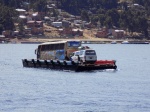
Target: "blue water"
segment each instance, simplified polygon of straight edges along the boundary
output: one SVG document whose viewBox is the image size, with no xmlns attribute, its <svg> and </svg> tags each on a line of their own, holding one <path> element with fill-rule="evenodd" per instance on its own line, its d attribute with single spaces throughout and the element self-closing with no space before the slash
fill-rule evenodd
<svg viewBox="0 0 150 112">
<path fill-rule="evenodd" d="M 149 48 L 150 50 L 150 45 L 128 45 L 116 44 L 114 45 L 110 44 L 88 45 L 97 51 L 98 59 L 116 59 L 118 68 L 117 71 L 112 70 L 75 73 L 77 72 L 63 71 L 57 71 L 45 69 L 29 68 L 24 68 L 22 65 L 21 59 L 27 58 L 28 59 L 36 58 L 34 51 L 37 46 L 36 44 L 0 44 L 0 112 L 150 112 L 150 55 Z"/>
</svg>

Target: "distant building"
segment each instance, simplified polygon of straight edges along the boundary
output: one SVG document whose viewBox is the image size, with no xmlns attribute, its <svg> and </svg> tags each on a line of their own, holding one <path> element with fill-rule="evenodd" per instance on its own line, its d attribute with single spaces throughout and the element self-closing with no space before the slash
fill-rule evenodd
<svg viewBox="0 0 150 112">
<path fill-rule="evenodd" d="M 18 36 L 19 35 L 19 31 L 13 31 L 12 34 L 14 36 Z"/>
<path fill-rule="evenodd" d="M 59 29 L 59 34 L 62 35 L 72 35 L 72 29 L 70 28 L 62 28 L 64 29 Z"/>
<path fill-rule="evenodd" d="M 33 13 L 32 16 L 32 20 L 39 21 L 41 21 L 43 16 L 44 15 L 40 15 L 43 13 L 35 12 L 37 13 Z"/>
<path fill-rule="evenodd" d="M 25 15 L 26 11 L 27 10 L 21 9 L 16 9 L 17 12 L 19 12 L 19 15 Z"/>
<path fill-rule="evenodd" d="M 143 10 L 144 12 L 145 8 L 141 5 L 137 4 L 131 4 L 127 6 L 129 7 L 127 8 L 134 10 Z"/>
<path fill-rule="evenodd" d="M 23 23 L 26 24 L 27 20 L 27 17 L 24 15 L 20 15 L 19 18 L 20 21 L 21 19 Z"/>
<path fill-rule="evenodd" d="M 32 21 L 32 16 L 31 15 L 27 15 L 26 18 L 27 18 L 27 22 L 30 21 Z"/>
<path fill-rule="evenodd" d="M 79 29 L 65 28 L 63 29 L 59 29 L 59 34 L 62 35 L 69 35 L 74 36 L 78 35 L 79 36 L 83 36 L 83 30 Z"/>
<path fill-rule="evenodd" d="M 27 28 L 25 30 L 26 33 L 30 33 L 35 35 L 39 34 L 43 34 L 44 32 L 43 26 L 43 22 L 41 21 L 28 21 L 27 24 Z"/>
<path fill-rule="evenodd" d="M 10 30 L 5 30 L 7 31 L 3 31 L 2 34 L 3 35 L 7 38 L 13 37 L 12 36 L 12 31 Z"/>
<path fill-rule="evenodd" d="M 24 30 L 25 34 L 29 34 L 27 35 L 33 34 L 31 32 L 31 28 L 25 28 Z"/>
<path fill-rule="evenodd" d="M 32 27 L 31 34 L 37 35 L 40 34 L 42 34 L 44 33 L 43 27 L 34 27 L 33 29 Z"/>
<path fill-rule="evenodd" d="M 4 35 L 0 35 L 0 43 L 3 43 L 5 40 L 5 36 Z"/>
<path fill-rule="evenodd" d="M 101 29 L 97 31 L 96 36 L 96 37 L 100 38 L 104 38 L 107 37 L 108 31 L 108 29 L 104 27 L 105 28 L 101 28 Z"/>
<path fill-rule="evenodd" d="M 113 30 L 112 32 L 112 36 L 115 36 L 113 37 L 119 39 L 124 37 L 125 33 L 124 35 L 124 30 Z"/>
<path fill-rule="evenodd" d="M 63 20 L 62 23 L 62 27 L 68 28 L 69 26 L 70 28 L 71 23 L 69 21 Z"/>
<path fill-rule="evenodd" d="M 27 24 L 28 29 L 29 28 L 38 27 L 43 27 L 43 22 L 41 21 L 28 21 Z"/>
<path fill-rule="evenodd" d="M 79 29 L 72 29 L 72 34 L 73 36 L 78 35 L 79 36 L 83 36 L 83 30 Z"/>
<path fill-rule="evenodd" d="M 74 24 L 81 24 L 82 22 L 82 20 L 74 20 Z"/>
<path fill-rule="evenodd" d="M 104 31 L 100 31 L 102 30 L 98 31 L 97 30 L 96 37 L 102 38 L 105 38 L 107 35 L 108 34 Z"/>
<path fill-rule="evenodd" d="M 58 28 L 62 27 L 62 22 L 53 22 L 50 24 L 54 27 Z"/>
</svg>

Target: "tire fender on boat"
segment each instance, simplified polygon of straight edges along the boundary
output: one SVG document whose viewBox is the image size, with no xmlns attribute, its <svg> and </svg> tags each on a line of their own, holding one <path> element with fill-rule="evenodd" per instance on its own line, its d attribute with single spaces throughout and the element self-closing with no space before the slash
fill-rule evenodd
<svg viewBox="0 0 150 112">
<path fill-rule="evenodd" d="M 44 60 L 45 63 L 48 68 L 49 66 L 49 65 L 47 61 L 48 60 Z"/>
<path fill-rule="evenodd" d="M 37 63 L 41 68 L 41 63 L 38 59 L 37 62 Z"/>
<path fill-rule="evenodd" d="M 65 66 L 67 66 L 67 62 L 65 61 L 63 62 Z"/>
<path fill-rule="evenodd" d="M 34 67 L 36 67 L 36 64 L 34 59 L 32 59 L 32 64 L 33 62 Z"/>
<path fill-rule="evenodd" d="M 28 60 L 26 59 L 24 59 L 24 61 L 28 67 Z"/>
<path fill-rule="evenodd" d="M 71 61 L 72 65 L 75 65 L 75 62 L 73 61 Z"/>
<path fill-rule="evenodd" d="M 58 59 L 57 62 L 60 66 L 61 64 L 59 60 Z"/>
<path fill-rule="evenodd" d="M 52 63 L 53 68 L 55 68 L 55 64 L 53 60 L 51 60 L 51 65 Z"/>
</svg>

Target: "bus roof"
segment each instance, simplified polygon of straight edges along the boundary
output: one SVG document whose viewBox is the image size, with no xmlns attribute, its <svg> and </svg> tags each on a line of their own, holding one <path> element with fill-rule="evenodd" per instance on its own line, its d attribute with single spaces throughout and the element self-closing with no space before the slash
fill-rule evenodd
<svg viewBox="0 0 150 112">
<path fill-rule="evenodd" d="M 56 41 L 46 42 L 39 45 L 45 45 L 54 44 L 65 43 L 71 41 L 75 42 L 74 41 L 78 42 L 82 42 L 79 40 L 67 40 L 63 41 Z"/>
</svg>

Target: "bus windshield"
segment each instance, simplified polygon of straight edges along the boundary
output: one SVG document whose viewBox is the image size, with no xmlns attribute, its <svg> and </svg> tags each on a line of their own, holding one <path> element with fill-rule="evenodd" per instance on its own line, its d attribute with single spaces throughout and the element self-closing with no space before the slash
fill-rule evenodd
<svg viewBox="0 0 150 112">
<path fill-rule="evenodd" d="M 67 43 L 68 47 L 79 47 L 80 46 L 80 42 L 74 41 L 70 41 L 68 42 Z"/>
</svg>

